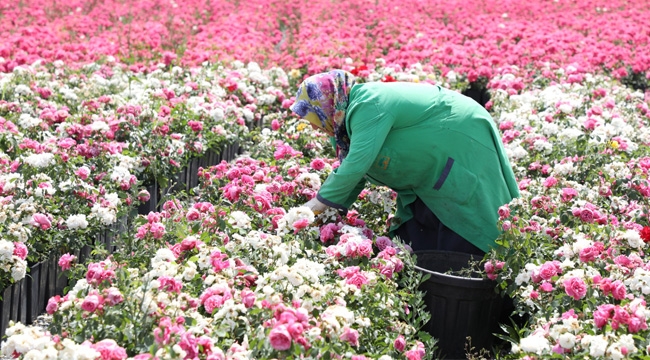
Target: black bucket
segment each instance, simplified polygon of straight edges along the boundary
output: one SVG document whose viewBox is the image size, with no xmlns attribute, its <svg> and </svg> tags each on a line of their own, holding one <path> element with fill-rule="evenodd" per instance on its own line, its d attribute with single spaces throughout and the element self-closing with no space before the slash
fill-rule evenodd
<svg viewBox="0 0 650 360">
<path fill-rule="evenodd" d="M 466 359 L 467 349 L 473 349 L 471 353 L 476 354 L 482 349 L 491 350 L 493 343 L 497 339 L 493 334 L 499 332 L 499 320 L 504 301 L 502 297 L 496 292 L 496 282 L 488 279 L 458 276 L 444 273 L 467 269 L 472 255 L 463 253 L 443 251 L 419 251 L 414 253 L 417 257 L 416 269 L 432 276 L 422 284 L 420 289 L 426 293 L 424 300 L 428 310 L 431 314 L 431 319 L 423 329 L 437 339 L 441 358 L 449 359 Z"/>
</svg>

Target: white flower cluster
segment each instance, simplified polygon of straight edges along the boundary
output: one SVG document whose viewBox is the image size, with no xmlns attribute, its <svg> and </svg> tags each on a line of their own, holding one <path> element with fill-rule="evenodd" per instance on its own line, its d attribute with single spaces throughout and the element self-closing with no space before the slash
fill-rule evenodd
<svg viewBox="0 0 650 360">
<path fill-rule="evenodd" d="M 24 157 L 23 156 L 23 161 L 28 164 L 36 168 L 43 168 L 55 164 L 55 158 L 54 154 L 45 152 L 46 153 L 34 154 Z"/>
<path fill-rule="evenodd" d="M 291 208 L 278 222 L 277 235 L 282 236 L 294 231 L 293 230 L 292 225 L 299 220 L 306 219 L 309 224 L 313 223 L 315 219 L 315 216 L 311 209 L 305 206 Z"/>
<path fill-rule="evenodd" d="M 6 357 L 11 357 L 15 353 L 22 354 L 24 359 L 64 359 L 93 360 L 99 358 L 101 354 L 89 346 L 77 344 L 72 340 L 68 338 L 63 339 L 58 345 L 53 340 L 47 331 L 37 326 L 26 326 L 20 323 L 16 323 L 8 328 L 6 332 L 7 340 L 2 343 L 1 354 Z"/>
<path fill-rule="evenodd" d="M 625 284 L 631 291 L 635 291 L 640 293 L 646 296 L 650 295 L 650 271 L 639 267 L 634 270 L 633 276 L 625 280 Z"/>
<path fill-rule="evenodd" d="M 94 204 L 91 209 L 91 214 L 87 217 L 90 219 L 97 219 L 101 224 L 106 225 L 112 225 L 117 221 L 117 217 L 118 207 L 121 203 L 118 193 L 108 193 L 103 196 L 103 201 L 99 201 Z"/>
<path fill-rule="evenodd" d="M 302 173 L 297 176 L 296 181 L 298 183 L 308 187 L 314 190 L 319 190 L 321 186 L 321 182 L 320 177 L 318 174 L 312 173 Z"/>
<path fill-rule="evenodd" d="M 89 224 L 86 218 L 86 215 L 82 214 L 75 214 L 77 215 L 72 215 L 67 218 L 66 221 L 66 226 L 71 230 L 81 229 L 85 229 L 87 228 Z"/>
<path fill-rule="evenodd" d="M 0 239 L 0 271 L 2 272 L 9 273 L 14 281 L 18 281 L 24 278 L 26 274 L 27 265 L 26 261 L 17 256 L 13 255 L 15 247 L 12 242 Z"/>
<path fill-rule="evenodd" d="M 23 128 L 28 129 L 36 127 L 42 122 L 39 118 L 34 117 L 26 113 L 22 113 L 24 114 L 21 114 L 18 120 L 18 125 Z"/>
<path fill-rule="evenodd" d="M 249 229 L 251 226 L 251 218 L 245 212 L 241 211 L 232 211 L 228 219 L 228 223 L 232 225 L 235 229 Z"/>
</svg>

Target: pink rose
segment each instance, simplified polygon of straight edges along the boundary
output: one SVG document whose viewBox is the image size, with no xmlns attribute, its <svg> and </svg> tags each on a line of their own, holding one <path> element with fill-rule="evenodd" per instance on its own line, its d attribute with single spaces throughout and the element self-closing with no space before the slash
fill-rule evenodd
<svg viewBox="0 0 650 360">
<path fill-rule="evenodd" d="M 187 212 L 186 217 L 186 219 L 189 221 L 195 221 L 201 218 L 201 213 L 196 209 L 191 209 Z"/>
<path fill-rule="evenodd" d="M 91 312 L 95 311 L 100 304 L 101 303 L 100 298 L 99 296 L 95 295 L 88 295 L 83 301 L 81 305 L 81 308 L 85 311 Z"/>
<path fill-rule="evenodd" d="M 295 324 L 298 320 L 296 316 L 292 310 L 291 309 L 287 309 L 281 313 L 279 317 L 280 324 L 281 323 L 287 325 Z"/>
<path fill-rule="evenodd" d="M 612 324 L 612 328 L 615 330 L 621 325 L 627 325 L 631 317 L 627 310 L 625 308 L 618 306 L 617 305 L 614 309 L 614 314 L 612 318 L 613 320 Z"/>
<path fill-rule="evenodd" d="M 543 185 L 546 187 L 551 187 L 557 184 L 558 180 L 552 176 L 550 176 L 544 180 Z"/>
<path fill-rule="evenodd" d="M 368 279 L 367 278 L 363 273 L 359 272 L 356 273 L 347 278 L 346 283 L 347 284 L 351 285 L 355 285 L 357 288 L 361 288 L 364 284 L 368 283 Z"/>
<path fill-rule="evenodd" d="M 393 345 L 396 351 L 403 352 L 406 346 L 406 341 L 403 335 L 400 334 L 395 340 L 393 344 Z"/>
<path fill-rule="evenodd" d="M 373 250 L 372 245 L 372 241 L 367 239 L 365 239 L 360 242 L 356 244 L 356 248 L 354 252 L 352 253 L 348 253 L 348 256 L 352 256 L 356 255 L 357 256 L 370 258 L 372 256 Z"/>
<path fill-rule="evenodd" d="M 23 260 L 25 260 L 27 256 L 28 252 L 28 250 L 26 246 L 21 242 L 14 242 L 14 248 L 13 255 L 18 257 Z"/>
<path fill-rule="evenodd" d="M 114 287 L 111 287 L 107 289 L 104 289 L 104 293 L 106 302 L 113 306 L 123 302 L 124 299 L 122 294 L 121 294 L 120 290 Z"/>
<path fill-rule="evenodd" d="M 139 354 L 135 356 L 134 355 L 133 360 L 149 360 L 153 358 L 153 355 L 149 354 Z"/>
<path fill-rule="evenodd" d="M 558 266 L 553 262 L 549 261 L 541 265 L 539 272 L 539 276 L 543 279 L 545 280 L 549 280 L 558 274 L 559 270 L 560 270 Z"/>
<path fill-rule="evenodd" d="M 211 262 L 211 263 L 215 272 L 219 272 L 229 267 L 230 267 L 230 263 L 227 259 L 227 254 L 224 254 L 219 251 L 221 250 L 215 250 L 215 252 L 214 250 L 210 256 Z"/>
<path fill-rule="evenodd" d="M 623 300 L 626 296 L 626 288 L 624 284 L 619 280 L 617 280 L 611 285 L 611 289 L 613 297 L 618 300 Z"/>
<path fill-rule="evenodd" d="M 150 231 L 151 232 L 154 239 L 161 239 L 165 234 L 165 227 L 162 223 L 156 222 L 151 224 Z"/>
<path fill-rule="evenodd" d="M 424 357 L 425 353 L 425 351 L 423 346 L 424 345 L 419 342 L 418 341 L 418 346 L 415 348 L 410 350 L 405 353 L 405 357 L 409 360 L 420 360 Z"/>
<path fill-rule="evenodd" d="M 563 202 L 567 202 L 573 199 L 574 197 L 578 195 L 578 193 L 575 189 L 571 188 L 563 188 L 561 198 Z"/>
<path fill-rule="evenodd" d="M 565 280 L 563 284 L 565 288 L 565 292 L 576 300 L 578 300 L 584 297 L 587 291 L 587 287 L 584 281 L 577 277 L 572 277 L 566 280 Z"/>
<path fill-rule="evenodd" d="M 269 340 L 272 347 L 276 350 L 282 351 L 290 349 L 292 342 L 292 338 L 286 326 L 282 324 L 274 327 L 271 331 L 269 335 Z"/>
<path fill-rule="evenodd" d="M 186 251 L 191 250 L 195 248 L 198 248 L 200 243 L 197 239 L 198 238 L 192 236 L 188 236 L 181 241 L 180 248 L 181 251 Z"/>
<path fill-rule="evenodd" d="M 181 335 L 181 339 L 179 345 L 186 353 L 186 359 L 198 359 L 199 351 L 198 340 L 190 331 L 186 331 Z"/>
<path fill-rule="evenodd" d="M 567 319 L 576 319 L 579 317 L 575 314 L 575 310 L 574 309 L 570 309 L 562 314 L 561 318 L 566 320 Z"/>
<path fill-rule="evenodd" d="M 194 132 L 200 132 L 203 128 L 203 123 L 198 121 L 190 121 L 189 120 L 188 125 Z"/>
<path fill-rule="evenodd" d="M 74 139 L 70 138 L 64 138 L 60 140 L 57 143 L 58 146 L 64 149 L 68 149 L 76 145 L 76 141 Z"/>
<path fill-rule="evenodd" d="M 182 282 L 179 281 L 172 277 L 167 276 L 163 276 L 158 279 L 160 283 L 159 290 L 164 291 L 166 291 L 174 293 L 179 293 L 179 295 L 181 291 L 183 286 Z"/>
<path fill-rule="evenodd" d="M 346 327 L 345 326 L 343 333 L 340 337 L 341 341 L 346 341 L 352 345 L 353 346 L 358 346 L 359 344 L 359 334 L 357 330 Z"/>
<path fill-rule="evenodd" d="M 549 292 L 553 291 L 554 288 L 552 284 L 548 282 L 544 282 L 540 285 L 540 289 L 545 292 Z"/>
<path fill-rule="evenodd" d="M 60 296 L 58 294 L 57 296 L 51 297 L 48 301 L 46 308 L 46 312 L 51 315 L 55 313 L 58 309 L 59 304 L 60 300 Z"/>
<path fill-rule="evenodd" d="M 498 208 L 498 214 L 501 220 L 509 217 L 510 215 L 510 210 L 508 206 L 506 205 L 504 205 Z"/>
<path fill-rule="evenodd" d="M 334 239 L 336 234 L 339 229 L 339 228 L 336 224 L 332 223 L 330 223 L 323 225 L 320 229 L 320 238 L 321 242 L 326 243 Z"/>
<path fill-rule="evenodd" d="M 90 263 L 87 268 L 86 281 L 87 279 L 88 283 L 94 284 L 98 283 L 101 279 L 102 277 L 101 273 L 102 274 L 104 270 L 103 266 L 99 263 Z"/>
<path fill-rule="evenodd" d="M 43 230 L 47 230 L 52 227 L 51 226 L 51 222 L 46 214 L 37 213 L 32 216 L 32 225 L 39 227 Z"/>
<path fill-rule="evenodd" d="M 75 174 L 81 178 L 82 180 L 86 180 L 89 176 L 90 174 L 90 170 L 88 167 L 84 166 L 82 166 L 75 171 Z"/>
<path fill-rule="evenodd" d="M 388 247 L 390 246 L 393 247 L 394 245 L 390 238 L 389 238 L 385 236 L 380 236 L 376 238 L 375 243 L 379 250 L 382 251 Z"/>
<path fill-rule="evenodd" d="M 58 264 L 61 268 L 64 271 L 69 270 L 71 267 L 72 263 L 76 258 L 76 256 L 66 253 L 59 258 Z"/>
<path fill-rule="evenodd" d="M 582 221 L 589 223 L 593 222 L 594 218 L 594 212 L 590 209 L 584 208 L 580 210 L 579 216 Z"/>
<path fill-rule="evenodd" d="M 298 322 L 294 322 L 288 326 L 288 330 L 292 337 L 292 338 L 297 339 L 301 337 L 304 331 L 304 326 L 302 323 Z"/>
<path fill-rule="evenodd" d="M 360 271 L 360 267 L 358 266 L 350 266 L 345 268 L 337 270 L 337 274 L 342 277 L 347 279 L 348 278 L 349 278 Z"/>
<path fill-rule="evenodd" d="M 220 308 L 227 299 L 223 296 L 219 295 L 212 295 L 205 300 L 203 304 L 205 309 L 207 313 L 212 314 L 215 308 Z"/>
<path fill-rule="evenodd" d="M 109 339 L 105 339 L 100 341 L 95 344 L 91 345 L 92 348 L 101 354 L 101 360 L 120 360 L 127 359 L 128 357 L 126 350 L 118 345 L 115 340 Z"/>
<path fill-rule="evenodd" d="M 147 190 L 143 189 L 141 190 L 140 190 L 137 197 L 139 201 L 144 202 L 146 202 L 150 200 L 150 194 Z"/>
<path fill-rule="evenodd" d="M 254 305 L 256 298 L 255 293 L 250 290 L 246 288 L 242 290 L 240 294 L 242 302 L 246 308 L 252 308 Z"/>
<path fill-rule="evenodd" d="M 318 158 L 317 159 L 313 159 L 310 164 L 311 168 L 318 171 L 324 169 L 326 164 L 325 163 L 322 159 Z"/>
<path fill-rule="evenodd" d="M 645 319 L 641 319 L 636 317 L 631 317 L 633 318 L 630 318 L 627 324 L 629 332 L 635 334 L 633 333 L 637 333 L 642 330 L 646 330 L 648 327 L 646 322 Z"/>
<path fill-rule="evenodd" d="M 292 226 L 294 230 L 294 234 L 296 234 L 301 230 L 305 228 L 309 225 L 309 223 L 308 219 L 300 219 L 293 223 Z"/>
<path fill-rule="evenodd" d="M 599 257 L 599 252 L 597 248 L 594 246 L 590 246 L 580 250 L 579 257 L 581 262 L 589 262 L 595 260 L 598 255 Z"/>
</svg>

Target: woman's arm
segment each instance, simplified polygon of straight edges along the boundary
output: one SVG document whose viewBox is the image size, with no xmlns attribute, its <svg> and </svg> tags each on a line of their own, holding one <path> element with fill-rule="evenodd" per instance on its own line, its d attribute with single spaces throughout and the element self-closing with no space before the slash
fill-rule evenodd
<svg viewBox="0 0 650 360">
<path fill-rule="evenodd" d="M 350 148 L 348 154 L 342 162 L 338 169 L 330 174 L 319 190 L 317 198 L 326 205 L 340 209 L 346 209 L 355 201 L 365 184 L 364 177 L 374 162 L 394 122 L 393 118 L 389 113 L 382 111 L 380 106 L 373 102 L 362 102 L 350 105 L 347 116 L 350 136 Z"/>
</svg>

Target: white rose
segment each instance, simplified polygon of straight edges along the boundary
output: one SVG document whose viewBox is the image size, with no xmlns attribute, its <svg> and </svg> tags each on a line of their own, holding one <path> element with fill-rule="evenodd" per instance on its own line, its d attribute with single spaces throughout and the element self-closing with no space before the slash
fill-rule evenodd
<svg viewBox="0 0 650 360">
<path fill-rule="evenodd" d="M 86 229 L 88 226 L 88 222 L 86 218 L 86 215 L 82 214 L 78 214 L 76 215 L 72 215 L 66 220 L 66 224 L 68 228 L 72 230 L 77 229 Z"/>
<path fill-rule="evenodd" d="M 0 240 L 0 262 L 5 262 L 11 260 L 13 255 L 14 249 L 14 245 L 12 242 L 4 240 Z"/>
<path fill-rule="evenodd" d="M 532 335 L 521 339 L 520 344 L 520 348 L 525 352 L 532 352 L 537 354 L 541 354 L 550 350 L 550 346 L 549 342 L 545 337 L 538 335 Z"/>
<path fill-rule="evenodd" d="M 574 334 L 568 333 L 563 333 L 563 334 L 559 336 L 559 343 L 562 348 L 567 349 L 571 349 L 574 347 L 576 338 Z"/>
<path fill-rule="evenodd" d="M 26 265 L 27 265 L 25 261 L 15 256 L 13 257 L 14 261 L 14 264 L 11 270 L 11 274 L 13 279 L 16 281 L 18 281 L 24 278 L 26 273 Z"/>
</svg>

